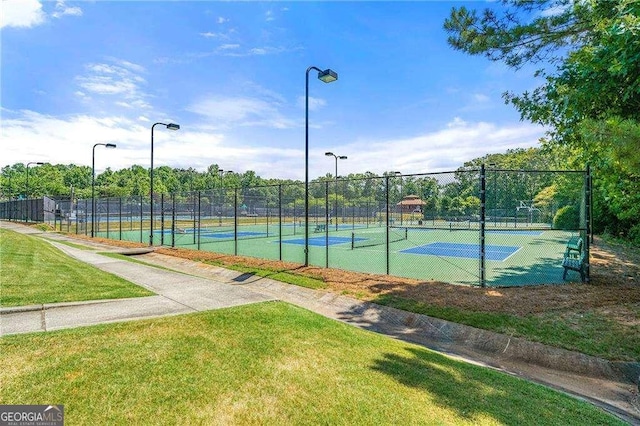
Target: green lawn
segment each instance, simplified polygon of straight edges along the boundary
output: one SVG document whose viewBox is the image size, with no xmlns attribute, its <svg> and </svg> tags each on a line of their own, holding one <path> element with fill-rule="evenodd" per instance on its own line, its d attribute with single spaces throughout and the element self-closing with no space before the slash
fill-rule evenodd
<svg viewBox="0 0 640 426">
<path fill-rule="evenodd" d="M 35 304 L 102 299 L 135 297 L 153 295 L 151 292 L 114 275 L 107 273 L 69 257 L 50 244 L 38 238 L 6 230 L 0 228 L 0 261 L 2 273 L 0 300 L 0 306 L 20 306 Z"/>
<path fill-rule="evenodd" d="M 595 407 L 538 385 L 487 369 L 453 360 L 423 348 L 352 327 L 281 302 L 270 302 L 229 309 L 172 317 L 2 338 L 0 381 L 3 385 L 0 404 L 63 404 L 68 424 L 434 424 L 470 424 L 567 425 L 624 424 Z"/>
</svg>

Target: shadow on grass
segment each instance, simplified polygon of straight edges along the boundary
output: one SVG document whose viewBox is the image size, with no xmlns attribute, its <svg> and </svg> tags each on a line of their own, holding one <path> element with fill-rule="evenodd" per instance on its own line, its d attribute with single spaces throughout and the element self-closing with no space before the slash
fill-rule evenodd
<svg viewBox="0 0 640 426">
<path fill-rule="evenodd" d="M 571 424 L 578 421 L 583 424 L 599 424 L 603 421 L 607 422 L 607 416 L 595 408 L 556 393 L 538 385 L 527 383 L 521 380 L 447 358 L 424 349 L 407 347 L 408 356 L 390 353 L 385 354 L 370 367 L 374 370 L 389 376 L 403 385 L 425 392 L 434 404 L 455 412 L 456 415 L 472 423 L 480 421 L 486 422 L 489 418 L 499 424 Z"/>
</svg>

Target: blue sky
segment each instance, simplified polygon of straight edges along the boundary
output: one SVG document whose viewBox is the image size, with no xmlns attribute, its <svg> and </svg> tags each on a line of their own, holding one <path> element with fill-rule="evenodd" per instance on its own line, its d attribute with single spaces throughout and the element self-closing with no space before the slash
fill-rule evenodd
<svg viewBox="0 0 640 426">
<path fill-rule="evenodd" d="M 149 168 L 151 126 L 154 122 L 179 123 L 182 129 L 174 133 L 156 126 L 154 134 L 154 165 L 205 170 L 211 163 L 236 172 L 253 170 L 262 177 L 304 179 L 304 118 L 305 70 L 310 66 L 333 69 L 340 75 L 337 81 L 326 85 L 310 73 L 310 177 L 334 172 L 334 160 L 323 153 L 329 151 L 350 157 L 340 163 L 339 174 L 393 171 L 409 174 L 457 169 L 464 161 L 513 148 L 537 146 L 543 128 L 519 120 L 519 114 L 501 99 L 502 92 L 532 90 L 536 85 L 531 68 L 516 72 L 500 64 L 452 50 L 448 45 L 442 25 L 452 6 L 501 7 L 491 2 L 231 2 L 71 1 L 3 0 L 1 39 L 2 166 L 20 162 L 39 161 L 61 164 L 90 165 L 94 143 L 117 143 L 117 149 L 96 151 L 96 169 L 121 169 L 136 164 Z"/>
</svg>

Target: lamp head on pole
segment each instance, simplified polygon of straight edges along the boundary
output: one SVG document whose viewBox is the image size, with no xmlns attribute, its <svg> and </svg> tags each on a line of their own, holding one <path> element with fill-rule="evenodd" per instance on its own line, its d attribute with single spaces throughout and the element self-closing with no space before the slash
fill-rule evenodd
<svg viewBox="0 0 640 426">
<path fill-rule="evenodd" d="M 330 152 L 326 152 L 325 155 L 326 156 L 334 156 L 334 153 Z"/>
<path fill-rule="evenodd" d="M 349 157 L 345 156 L 340 156 L 337 158 L 344 160 L 345 160 Z"/>
<path fill-rule="evenodd" d="M 179 130 L 180 128 L 180 124 L 170 123 L 166 125 L 166 128 L 170 130 Z"/>
<path fill-rule="evenodd" d="M 111 149 L 112 148 L 116 148 L 116 144 L 111 143 L 107 143 L 106 145 L 105 143 L 105 148 Z"/>
<path fill-rule="evenodd" d="M 338 74 L 330 69 L 325 69 L 327 70 L 321 71 L 318 74 L 318 79 L 326 83 L 335 82 L 338 78 Z"/>
</svg>

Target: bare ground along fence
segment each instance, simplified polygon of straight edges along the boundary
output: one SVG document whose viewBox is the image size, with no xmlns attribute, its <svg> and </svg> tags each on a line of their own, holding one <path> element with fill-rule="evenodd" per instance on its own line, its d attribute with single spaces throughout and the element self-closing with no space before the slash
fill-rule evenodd
<svg viewBox="0 0 640 426">
<path fill-rule="evenodd" d="M 590 171 L 543 171 L 481 168 L 454 172 L 317 181 L 309 184 L 309 224 L 305 223 L 304 184 L 228 188 L 170 194 L 154 194 L 153 207 L 149 196 L 72 200 L 57 203 L 54 214 L 38 214 L 37 218 L 68 232 L 112 239 L 293 262 L 341 269 L 479 286 L 511 286 L 559 283 L 563 281 L 562 261 L 568 238 L 581 235 L 588 258 L 590 223 Z M 24 220 L 26 213 L 18 200 L 0 204 L 0 216 L 10 220 Z M 571 272 L 567 278 L 574 281 L 580 276 Z M 309 238 L 304 238 L 307 225 Z"/>
</svg>

